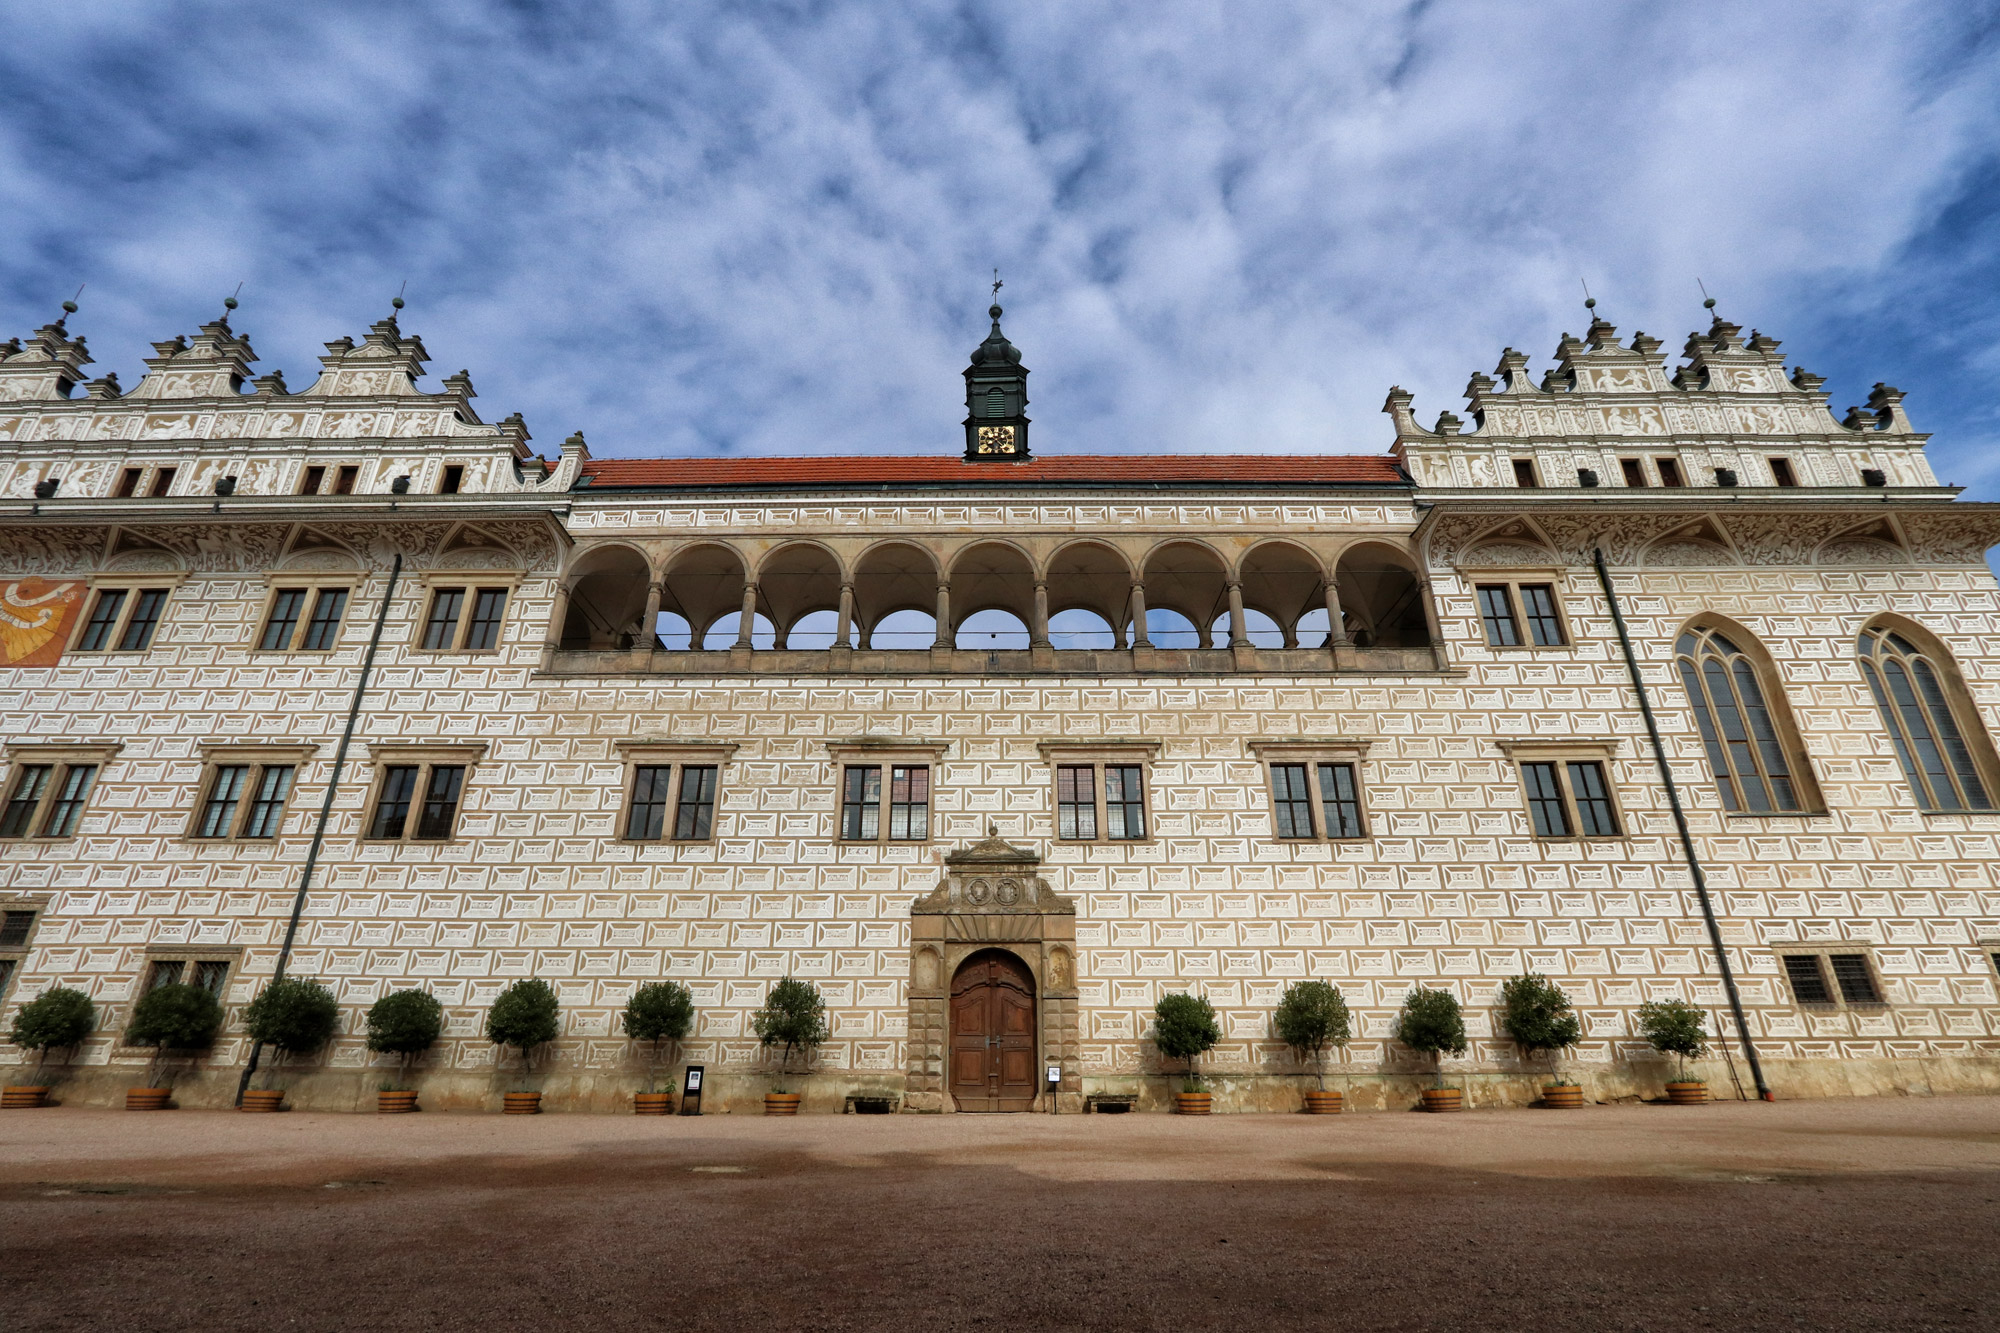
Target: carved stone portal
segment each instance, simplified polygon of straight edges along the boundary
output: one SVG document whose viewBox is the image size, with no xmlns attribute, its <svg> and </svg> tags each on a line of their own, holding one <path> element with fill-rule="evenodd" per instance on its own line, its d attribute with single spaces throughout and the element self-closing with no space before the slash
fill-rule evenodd
<svg viewBox="0 0 2000 1333">
<path fill-rule="evenodd" d="M 962 962 L 983 949 L 1000 949 L 1021 960 L 1035 980 L 1039 1070 L 1054 1064 L 1061 1070 L 1056 1109 L 1066 1113 L 1082 1111 L 1074 900 L 1056 894 L 1038 873 L 1040 855 L 992 836 L 946 855 L 946 874 L 933 892 L 913 904 L 905 1109 L 934 1112 L 957 1110 L 948 1089 L 949 987 Z M 1031 1109 L 1050 1110 L 1047 1083 L 1042 1082 Z"/>
</svg>

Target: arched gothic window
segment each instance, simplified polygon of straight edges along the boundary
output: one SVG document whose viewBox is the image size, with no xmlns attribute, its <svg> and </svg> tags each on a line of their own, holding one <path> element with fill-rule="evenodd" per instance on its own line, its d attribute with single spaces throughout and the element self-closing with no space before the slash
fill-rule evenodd
<svg viewBox="0 0 2000 1333">
<path fill-rule="evenodd" d="M 1921 649 L 1909 638 L 1889 626 L 1871 626 L 1859 636 L 1861 670 L 1876 700 L 1900 762 L 1921 808 L 1934 811 L 1989 810 L 1996 808 L 1960 721 L 1964 718 L 1973 734 L 1983 741 L 1976 715 L 1953 680 L 1955 674 L 1940 649 Z"/>
<path fill-rule="evenodd" d="M 1802 749 L 1786 715 L 1768 704 L 1765 684 L 1751 655 L 1719 627 L 1696 627 L 1683 632 L 1677 643 L 1677 665 L 1726 809 L 1733 812 L 1770 813 L 1804 813 L 1809 806 L 1810 777 L 1801 782 Z"/>
</svg>

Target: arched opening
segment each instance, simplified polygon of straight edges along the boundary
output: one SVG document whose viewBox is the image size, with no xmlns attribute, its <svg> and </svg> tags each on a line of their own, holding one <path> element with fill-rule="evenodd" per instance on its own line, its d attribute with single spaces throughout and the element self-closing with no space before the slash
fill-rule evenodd
<svg viewBox="0 0 2000 1333">
<path fill-rule="evenodd" d="M 831 647 L 841 587 L 839 563 L 830 550 L 812 543 L 798 542 L 782 546 L 765 557 L 757 569 L 758 604 L 773 626 L 773 646 L 788 648 Z M 795 642 L 798 625 L 805 617 L 824 613 L 828 620 L 823 643 L 810 644 Z"/>
<path fill-rule="evenodd" d="M 1153 646 L 1161 648 L 1194 648 L 1202 646 L 1202 637 L 1198 626 L 1184 614 L 1176 609 L 1147 606 L 1147 638 Z"/>
<path fill-rule="evenodd" d="M 835 646 L 838 623 L 837 609 L 807 612 L 792 623 L 786 634 L 785 647 L 792 649 L 826 649 Z M 850 645 L 852 645 L 852 631 L 850 627 Z"/>
<path fill-rule="evenodd" d="M 735 644 L 746 580 L 746 568 L 742 558 L 734 549 L 718 544 L 704 543 L 678 551 L 669 562 L 663 582 L 661 614 L 655 631 L 662 643 L 680 642 L 684 634 L 688 643 L 704 647 L 721 637 L 723 649 Z M 726 637 L 717 632 L 727 627 Z"/>
<path fill-rule="evenodd" d="M 1387 544 L 1370 542 L 1349 549 L 1338 561 L 1336 584 L 1350 639 L 1359 647 L 1420 648 L 1432 646 L 1422 584 L 1410 557 Z"/>
<path fill-rule="evenodd" d="M 905 542 L 887 542 L 868 549 L 857 563 L 853 582 L 856 626 L 861 640 L 872 648 L 929 649 L 937 639 L 935 615 L 939 582 L 938 565 L 927 550 Z M 929 637 L 919 637 L 927 625 Z"/>
<path fill-rule="evenodd" d="M 1051 647 L 1062 650 L 1111 649 L 1119 647 L 1119 637 L 1105 617 L 1093 611 L 1081 608 L 1070 608 L 1052 614 L 1049 623 Z"/>
<path fill-rule="evenodd" d="M 1123 555 L 1102 543 L 1083 541 L 1061 547 L 1050 559 L 1046 578 L 1052 644 L 1057 647 L 1125 647 L 1122 631 L 1112 629 L 1128 625 L 1130 618 L 1132 568 Z M 1074 634 L 1092 634 L 1100 623 L 1108 639 L 1103 644 L 1074 642 Z M 1067 643 L 1056 641 L 1058 622 L 1073 640 Z M 1087 612 L 1093 624 L 1066 614 L 1076 610 Z"/>
<path fill-rule="evenodd" d="M 1917 806 L 1928 811 L 1986 811 L 1996 809 L 1995 797 L 2000 788 L 2000 761 L 1950 651 L 1925 628 L 1901 617 L 1880 617 L 1862 630 L 1857 645 L 1861 668 Z"/>
<path fill-rule="evenodd" d="M 1218 553 L 1200 542 L 1170 542 L 1149 553 L 1142 566 L 1149 641 L 1156 647 L 1209 647 L 1229 644 L 1227 581 L 1224 562 Z M 1171 612 L 1179 621 L 1169 621 L 1164 627 L 1168 634 L 1184 628 L 1194 634 L 1194 642 L 1165 642 L 1154 636 L 1155 609 Z M 1223 627 L 1219 640 L 1211 632 L 1205 639 L 1199 627 L 1212 626 L 1218 614 L 1222 615 Z"/>
<path fill-rule="evenodd" d="M 996 608 L 986 608 L 960 619 L 955 634 L 955 646 L 962 649 L 977 650 L 1026 650 L 1030 645 L 1029 627 L 1021 618 L 1009 611 Z"/>
<path fill-rule="evenodd" d="M 1035 979 L 1025 962 L 1008 950 L 988 947 L 969 956 L 953 975 L 949 1005 L 949 1089 L 959 1111 L 1029 1111 L 1039 1090 Z"/>
<path fill-rule="evenodd" d="M 1820 808 L 1817 790 L 1778 673 L 1762 645 L 1744 627 L 1718 617 L 1705 617 L 1689 624 L 1676 639 L 1676 671 L 1686 694 L 1725 809 L 1763 814 L 1812 812 Z"/>
<path fill-rule="evenodd" d="M 1288 542 L 1264 542 L 1245 554 L 1241 564 L 1241 588 L 1246 611 L 1262 611 L 1279 630 L 1281 647 L 1295 647 L 1301 644 L 1298 628 L 1303 617 L 1316 606 L 1325 611 L 1325 573 L 1318 558 Z"/>
<path fill-rule="evenodd" d="M 999 542 L 981 542 L 956 555 L 951 565 L 949 603 L 953 619 L 953 642 L 960 648 L 1029 648 L 1029 628 L 1034 606 L 1033 570 L 1027 556 L 1015 547 Z M 976 617 L 979 627 L 966 632 Z"/>
<path fill-rule="evenodd" d="M 1285 646 L 1285 637 L 1282 628 L 1268 615 L 1262 611 L 1246 608 L 1244 612 L 1245 635 L 1251 645 L 1260 648 L 1279 648 Z M 1229 617 L 1226 613 L 1214 621 L 1211 628 L 1217 642 L 1228 643 L 1230 630 Z"/>
<path fill-rule="evenodd" d="M 606 546 L 583 553 L 572 566 L 569 582 L 569 599 L 558 643 L 565 649 L 627 649 L 637 646 L 651 647 L 642 623 L 647 600 L 650 571 L 646 558 L 638 551 L 626 546 Z"/>
<path fill-rule="evenodd" d="M 741 631 L 740 612 L 720 617 L 709 626 L 703 636 L 702 646 L 705 651 L 728 651 L 738 644 Z M 771 650 L 776 644 L 776 633 L 771 619 L 760 612 L 753 615 L 751 647 L 755 650 Z"/>
</svg>

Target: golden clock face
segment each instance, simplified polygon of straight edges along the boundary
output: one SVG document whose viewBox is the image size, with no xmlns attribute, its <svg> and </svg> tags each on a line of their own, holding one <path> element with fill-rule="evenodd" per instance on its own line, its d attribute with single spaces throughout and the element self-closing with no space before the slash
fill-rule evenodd
<svg viewBox="0 0 2000 1333">
<path fill-rule="evenodd" d="M 983 454 L 1012 454 L 1015 450 L 1015 428 L 1011 426 L 983 426 L 978 429 L 976 452 Z"/>
</svg>

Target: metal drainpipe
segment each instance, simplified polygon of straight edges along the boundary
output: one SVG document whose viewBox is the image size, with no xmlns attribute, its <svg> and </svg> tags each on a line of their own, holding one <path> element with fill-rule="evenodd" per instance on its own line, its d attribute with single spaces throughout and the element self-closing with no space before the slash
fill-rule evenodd
<svg viewBox="0 0 2000 1333">
<path fill-rule="evenodd" d="M 1593 547 L 1593 560 L 1600 585 L 1604 592 L 1668 799 L 1671 811 L 1745 1055 L 1759 1096 L 1764 1101 L 1775 1100 L 1767 1085 L 1748 1028 L 1739 993 L 1680 800 L 1622 614 L 1620 604 L 1611 583 L 1601 547 Z"/>
<path fill-rule="evenodd" d="M 294 945 L 310 883 L 323 843 L 333 804 L 385 624 L 387 612 L 395 594 L 403 559 L 400 553 L 395 556 L 390 577 L 366 651 L 342 736 L 339 742 L 314 833 L 302 871 L 272 983 L 282 980 Z M 235 1103 L 240 1107 L 242 1097 L 259 1065 L 263 1042 L 256 1042 L 241 1077 Z"/>
</svg>

